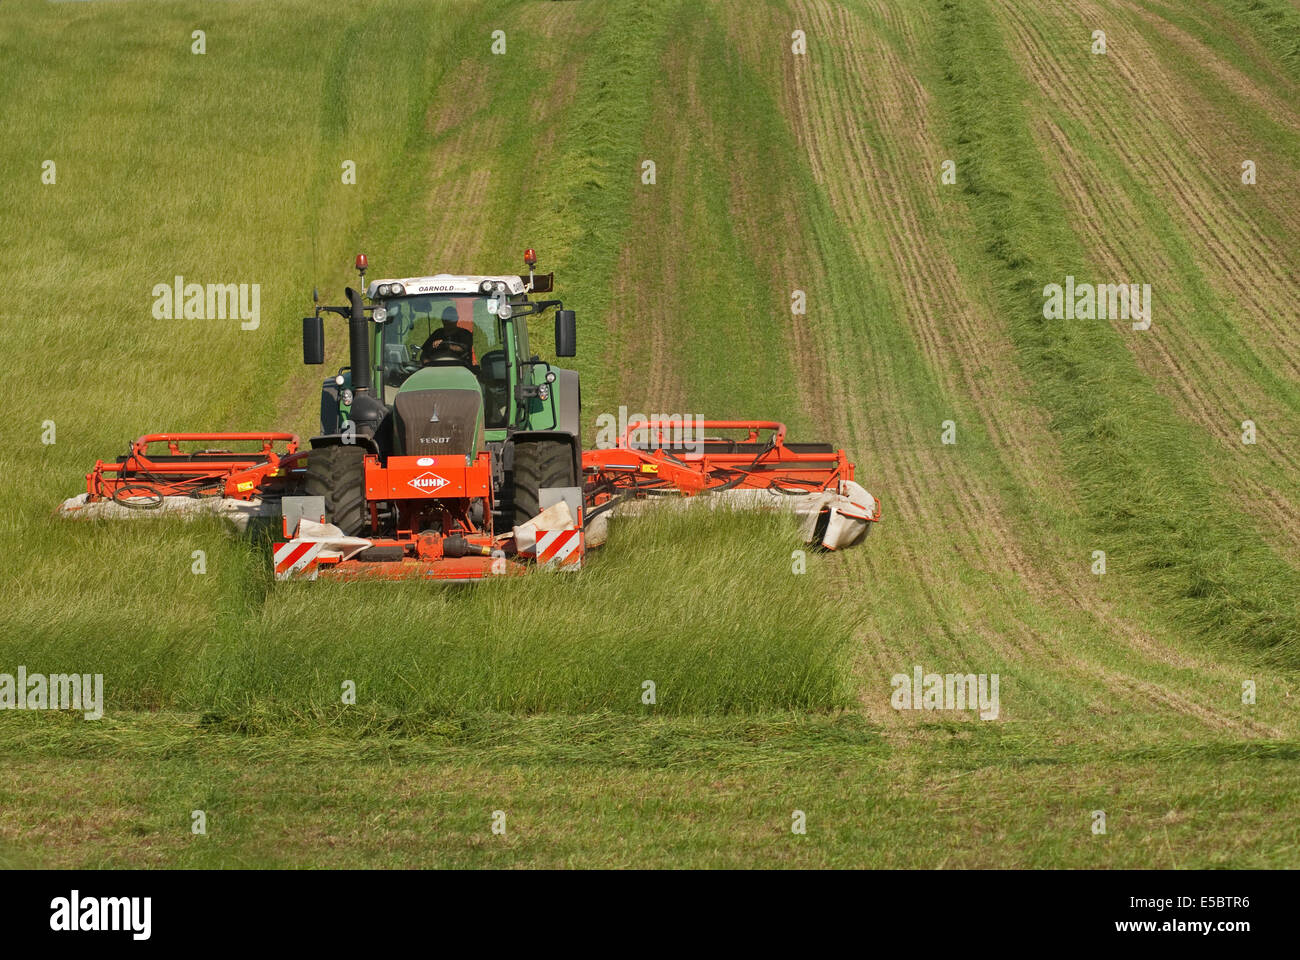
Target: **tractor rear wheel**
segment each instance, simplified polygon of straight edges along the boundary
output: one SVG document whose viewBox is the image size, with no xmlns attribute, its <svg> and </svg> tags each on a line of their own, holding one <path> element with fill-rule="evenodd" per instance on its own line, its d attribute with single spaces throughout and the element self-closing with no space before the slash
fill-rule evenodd
<svg viewBox="0 0 1300 960">
<path fill-rule="evenodd" d="M 572 448 L 568 443 L 552 440 L 516 441 L 513 456 L 513 483 L 514 526 L 521 525 L 540 513 L 539 493 L 542 488 L 578 486 L 574 471 Z"/>
<path fill-rule="evenodd" d="M 308 454 L 305 481 L 306 496 L 322 496 L 325 502 L 325 516 L 328 522 L 336 526 L 347 536 L 359 536 L 369 528 L 369 519 L 364 492 L 364 450 L 356 445 L 346 444 L 313 449 Z"/>
</svg>

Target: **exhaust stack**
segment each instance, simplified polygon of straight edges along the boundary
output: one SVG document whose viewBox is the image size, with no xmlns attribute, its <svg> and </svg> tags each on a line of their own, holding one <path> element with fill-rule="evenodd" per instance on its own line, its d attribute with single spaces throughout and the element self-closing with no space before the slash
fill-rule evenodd
<svg viewBox="0 0 1300 960">
<path fill-rule="evenodd" d="M 372 386 L 372 376 L 369 346 L 370 329 L 365 314 L 361 293 L 348 286 L 346 292 L 351 308 L 349 323 L 349 344 L 352 388 L 355 393 L 369 392 Z"/>
</svg>

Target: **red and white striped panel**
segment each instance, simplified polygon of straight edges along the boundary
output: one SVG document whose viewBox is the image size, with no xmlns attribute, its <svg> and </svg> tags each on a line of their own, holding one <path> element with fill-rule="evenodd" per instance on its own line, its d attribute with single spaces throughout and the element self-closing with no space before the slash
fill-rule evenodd
<svg viewBox="0 0 1300 960">
<path fill-rule="evenodd" d="M 535 549 L 536 563 L 541 564 L 548 564 L 568 570 L 581 568 L 583 549 L 583 535 L 581 529 L 569 529 L 539 532 Z"/>
<path fill-rule="evenodd" d="M 321 541 L 295 540 L 274 544 L 274 571 L 276 580 L 304 579 L 315 580 L 318 572 L 317 559 L 323 545 Z"/>
</svg>

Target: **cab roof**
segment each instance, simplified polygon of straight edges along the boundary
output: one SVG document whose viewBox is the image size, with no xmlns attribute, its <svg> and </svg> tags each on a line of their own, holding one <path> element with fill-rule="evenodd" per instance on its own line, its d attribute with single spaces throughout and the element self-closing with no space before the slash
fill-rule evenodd
<svg viewBox="0 0 1300 960">
<path fill-rule="evenodd" d="M 480 286 L 483 280 L 499 281 L 505 284 L 508 292 L 513 295 L 525 293 L 525 281 L 520 275 L 463 275 L 440 274 L 432 276 L 381 279 L 374 281 L 367 287 L 367 298 L 374 299 L 379 285 L 400 283 L 404 289 L 405 295 L 436 294 L 480 294 Z"/>
</svg>

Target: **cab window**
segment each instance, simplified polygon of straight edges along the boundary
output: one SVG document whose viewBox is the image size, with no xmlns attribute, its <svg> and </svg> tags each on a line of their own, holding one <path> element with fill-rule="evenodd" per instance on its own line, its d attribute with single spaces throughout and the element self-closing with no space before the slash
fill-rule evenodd
<svg viewBox="0 0 1300 960">
<path fill-rule="evenodd" d="M 426 295 L 397 298 L 383 301 L 389 315 L 383 326 L 381 365 L 385 387 L 385 400 L 390 403 L 397 389 L 413 372 L 430 363 L 461 361 L 475 373 L 484 389 L 486 427 L 490 428 L 506 426 L 508 394 L 507 367 L 500 320 L 488 311 L 489 298 L 475 295 Z"/>
</svg>

